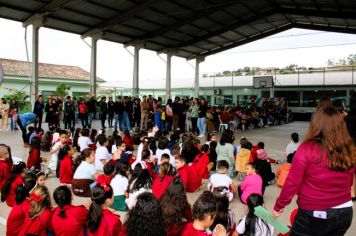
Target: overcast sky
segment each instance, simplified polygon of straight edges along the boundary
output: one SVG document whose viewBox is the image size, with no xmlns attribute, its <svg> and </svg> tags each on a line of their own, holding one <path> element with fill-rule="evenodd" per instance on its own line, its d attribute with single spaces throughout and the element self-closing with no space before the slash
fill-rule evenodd
<svg viewBox="0 0 356 236">
<path fill-rule="evenodd" d="M 309 67 L 324 66 L 329 58 L 342 58 L 356 52 L 356 35 L 292 29 L 261 40 L 256 41 L 206 58 L 200 69 L 201 74 L 219 72 L 225 70 L 234 70 L 245 66 L 254 67 L 282 67 L 292 64 Z M 40 28 L 39 61 L 45 63 L 75 65 L 89 71 L 90 63 L 90 47 L 77 35 L 44 28 Z M 98 42 L 97 75 L 107 81 L 115 81 L 119 86 L 126 87 L 132 86 L 133 58 L 127 50 L 134 51 L 130 46 L 126 49 L 120 44 L 100 40 Z M 0 19 L 0 57 L 9 59 L 26 60 L 25 30 L 19 22 Z M 165 80 L 166 68 L 165 62 L 154 52 L 146 50 L 140 50 L 140 80 L 149 80 L 163 86 Z M 187 61 L 183 58 L 173 57 L 172 62 L 172 87 L 177 79 L 186 81 L 187 86 L 193 86 L 195 60 Z M 27 30 L 27 44 L 31 61 L 31 26 Z M 345 44 L 337 46 L 324 46 L 337 44 Z M 166 58 L 166 54 L 161 54 L 162 59 Z M 90 39 L 85 40 L 90 44 Z"/>
</svg>

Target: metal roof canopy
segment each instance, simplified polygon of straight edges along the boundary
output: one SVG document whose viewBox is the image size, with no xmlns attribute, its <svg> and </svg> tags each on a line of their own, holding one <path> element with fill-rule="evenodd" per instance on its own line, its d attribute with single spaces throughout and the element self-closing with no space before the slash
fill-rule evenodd
<svg viewBox="0 0 356 236">
<path fill-rule="evenodd" d="M 22 22 L 26 26 L 30 24 L 78 34 L 84 38 L 91 37 L 121 43 L 127 46 L 136 46 L 161 53 L 165 53 L 189 59 L 202 58 L 293 28 L 298 28 L 356 34 L 356 1 L 348 0 L 57 0 L 56 0 L 0 0 L 0 17 Z"/>
</svg>

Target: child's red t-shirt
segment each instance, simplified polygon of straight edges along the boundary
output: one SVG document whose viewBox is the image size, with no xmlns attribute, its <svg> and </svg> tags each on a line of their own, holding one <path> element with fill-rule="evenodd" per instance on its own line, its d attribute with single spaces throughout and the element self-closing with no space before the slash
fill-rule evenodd
<svg viewBox="0 0 356 236">
<path fill-rule="evenodd" d="M 163 196 L 167 189 L 170 183 L 173 181 L 174 177 L 175 176 L 166 175 L 162 178 L 158 176 L 155 177 L 152 184 L 152 193 L 158 200 Z"/>
<path fill-rule="evenodd" d="M 21 231 L 25 220 L 26 214 L 28 214 L 30 207 L 30 200 L 26 199 L 20 204 L 15 204 L 13 208 L 11 210 L 9 215 L 7 219 L 6 230 L 6 236 L 18 236 L 20 232 Z"/>
<path fill-rule="evenodd" d="M 194 167 L 195 166 L 191 166 L 185 165 L 184 166 L 177 170 L 177 172 L 180 176 L 186 188 L 186 191 L 189 192 L 194 192 L 199 189 L 200 185 L 201 187 L 202 180 L 200 176 Z"/>
<path fill-rule="evenodd" d="M 40 157 L 40 150 L 38 148 L 34 148 L 29 154 L 29 156 L 27 162 L 27 168 L 31 168 L 33 165 L 36 169 L 40 169 L 41 158 Z"/>
<path fill-rule="evenodd" d="M 127 149 L 132 150 L 134 149 L 134 138 L 130 136 L 124 136 L 123 140 L 125 144 Z"/>
<path fill-rule="evenodd" d="M 192 164 L 198 173 L 199 173 L 200 177 L 204 179 L 208 179 L 209 178 L 209 174 L 207 166 L 208 166 L 209 161 L 209 157 L 207 153 L 200 153 L 202 154 L 198 154 L 194 159 L 193 164 Z"/>
<path fill-rule="evenodd" d="M 5 184 L 10 175 L 10 168 L 8 163 L 4 160 L 0 160 L 0 191 Z"/>
<path fill-rule="evenodd" d="M 183 230 L 182 235 L 183 236 L 207 236 L 212 235 L 205 232 L 207 231 L 198 230 L 193 227 L 193 223 L 188 223 Z"/>
<path fill-rule="evenodd" d="M 83 225 L 87 222 L 88 210 L 83 206 L 79 206 L 67 205 L 63 207 L 65 212 L 66 217 L 64 218 L 58 216 L 60 209 L 59 207 L 56 207 L 53 212 L 51 223 L 51 228 L 56 236 L 60 236 L 75 235 L 82 236 L 83 234 Z"/>
<path fill-rule="evenodd" d="M 14 180 L 11 184 L 9 195 L 6 198 L 6 202 L 8 206 L 13 207 L 15 203 L 15 199 L 16 195 L 15 191 L 17 186 L 23 184 L 23 177 L 20 175 L 16 175 L 15 179 Z"/>
<path fill-rule="evenodd" d="M 69 184 L 71 184 L 73 179 L 74 173 L 72 160 L 71 156 L 67 155 L 61 160 L 60 161 L 60 168 L 59 175 L 60 183 Z"/>
<path fill-rule="evenodd" d="M 30 219 L 28 214 L 26 214 L 26 215 L 22 230 L 20 232 L 19 236 L 34 235 L 43 236 L 47 236 L 47 231 L 50 227 L 52 215 L 52 211 L 48 209 L 45 209 L 40 215 L 33 219 Z"/>
<path fill-rule="evenodd" d="M 122 229 L 122 224 L 118 215 L 116 215 L 109 210 L 103 208 L 103 212 L 100 224 L 97 230 L 92 233 L 88 228 L 88 236 L 110 236 L 119 235 L 119 234 Z"/>
</svg>

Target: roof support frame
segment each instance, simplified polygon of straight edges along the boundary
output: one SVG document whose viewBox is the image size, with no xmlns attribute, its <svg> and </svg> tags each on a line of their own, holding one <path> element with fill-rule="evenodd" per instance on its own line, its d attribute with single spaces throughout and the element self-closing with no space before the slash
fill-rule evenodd
<svg viewBox="0 0 356 236">
<path fill-rule="evenodd" d="M 284 25 L 265 32 L 262 32 L 253 36 L 231 43 L 225 46 L 214 49 L 200 54 L 198 56 L 206 57 L 207 56 L 221 52 L 250 42 L 252 42 L 262 38 L 270 36 L 274 34 L 279 33 L 292 28 L 294 26 L 293 25 L 289 23 Z M 191 59 L 193 59 L 193 57 L 188 58 Z"/>
<path fill-rule="evenodd" d="M 330 32 L 344 33 L 351 34 L 356 34 L 356 28 L 344 28 L 335 26 L 327 25 L 329 26 L 320 25 L 312 24 L 314 25 L 299 23 L 295 23 L 294 25 L 293 23 L 293 27 L 303 29 L 316 30 Z"/>
<path fill-rule="evenodd" d="M 84 38 L 100 33 L 111 28 L 112 26 L 117 25 L 126 21 L 130 18 L 134 16 L 140 11 L 150 7 L 154 4 L 157 3 L 163 0 L 146 0 L 148 1 L 143 1 L 139 4 L 135 6 L 132 7 L 124 12 L 119 13 L 114 17 L 105 21 L 83 33 L 81 37 Z"/>
</svg>

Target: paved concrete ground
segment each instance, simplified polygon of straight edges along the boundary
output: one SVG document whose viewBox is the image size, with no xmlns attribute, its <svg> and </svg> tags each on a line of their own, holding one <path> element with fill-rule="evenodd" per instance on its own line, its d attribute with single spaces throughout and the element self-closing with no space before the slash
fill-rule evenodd
<svg viewBox="0 0 356 236">
<path fill-rule="evenodd" d="M 289 137 L 292 132 L 297 132 L 302 136 L 304 135 L 308 127 L 309 123 L 305 122 L 293 122 L 293 123 L 281 126 L 252 130 L 236 134 L 236 140 L 239 140 L 243 136 L 249 139 L 252 143 L 256 144 L 257 142 L 262 141 L 265 143 L 266 150 L 271 157 L 279 159 L 283 157 L 284 150 L 289 141 Z M 11 145 L 14 156 L 19 157 L 26 161 L 27 160 L 28 150 L 23 148 L 21 139 L 20 132 L 14 132 L 9 131 L 5 132 L 0 132 L 0 143 L 5 143 Z M 280 190 L 276 185 L 267 187 L 264 197 L 267 209 L 272 209 L 272 208 Z M 239 199 L 235 199 L 230 203 L 230 207 L 235 213 L 237 222 L 244 216 L 244 208 Z M 5 235 L 5 229 L 4 222 L 10 210 L 4 203 L 0 203 L 0 235 Z M 279 219 L 288 225 L 290 213 L 296 207 L 295 198 L 290 205 L 285 210 L 285 211 Z M 46 183 L 52 193 L 56 186 L 57 187 L 59 183 L 57 179 L 51 176 Z M 193 204 L 199 195 L 204 189 L 206 185 L 206 182 L 199 192 L 188 194 L 189 203 Z M 346 235 L 350 236 L 355 235 L 356 229 L 356 219 L 354 218 L 351 226 Z M 75 197 L 74 200 L 74 204 L 79 204 L 89 200 L 88 199 Z M 126 219 L 126 213 L 120 213 L 122 219 Z M 49 153 L 42 153 L 42 156 L 49 156 Z M 95 122 L 95 127 L 99 126 L 99 122 Z M 279 166 L 272 166 L 275 169 Z M 234 182 L 239 183 L 235 179 Z M 111 129 L 106 132 L 111 132 Z"/>
</svg>

